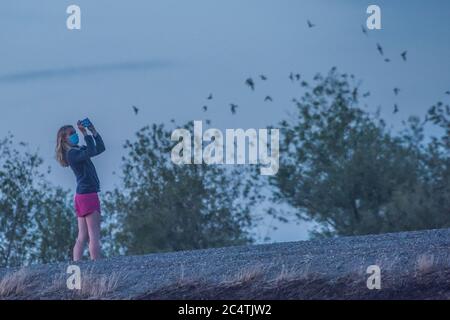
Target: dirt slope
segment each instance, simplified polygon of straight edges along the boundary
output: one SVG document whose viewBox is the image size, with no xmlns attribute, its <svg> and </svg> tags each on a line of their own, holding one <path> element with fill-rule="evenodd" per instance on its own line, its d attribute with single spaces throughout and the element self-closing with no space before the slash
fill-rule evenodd
<svg viewBox="0 0 450 320">
<path fill-rule="evenodd" d="M 66 284 L 68 263 L 37 265 L 21 269 L 0 269 L 0 298 L 5 299 L 446 299 L 450 298 L 450 229 L 368 236 L 348 237 L 332 239 L 222 248 L 113 258 L 94 262 L 84 262 L 77 264 L 81 271 L 82 290 L 68 290 Z M 368 290 L 366 282 L 369 275 L 366 271 L 369 265 L 379 265 L 381 272 L 381 289 Z"/>
</svg>

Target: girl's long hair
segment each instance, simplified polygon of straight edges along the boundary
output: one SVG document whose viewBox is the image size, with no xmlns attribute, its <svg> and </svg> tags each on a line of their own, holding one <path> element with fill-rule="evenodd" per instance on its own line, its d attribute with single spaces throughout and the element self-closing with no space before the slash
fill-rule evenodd
<svg viewBox="0 0 450 320">
<path fill-rule="evenodd" d="M 58 130 L 57 136 L 56 151 L 56 159 L 60 165 L 64 167 L 68 167 L 69 165 L 66 158 L 66 154 L 70 147 L 66 140 L 67 132 L 68 130 L 73 128 L 73 126 L 69 125 L 65 125 Z"/>
</svg>

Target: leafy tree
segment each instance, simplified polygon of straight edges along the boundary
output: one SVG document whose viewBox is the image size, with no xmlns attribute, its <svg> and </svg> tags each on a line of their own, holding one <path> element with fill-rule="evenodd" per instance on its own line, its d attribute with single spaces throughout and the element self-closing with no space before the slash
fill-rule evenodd
<svg viewBox="0 0 450 320">
<path fill-rule="evenodd" d="M 35 238 L 32 232 L 28 232 L 33 228 L 32 218 L 36 210 L 36 203 L 39 201 L 40 195 L 39 189 L 34 180 L 35 177 L 42 177 L 38 170 L 42 162 L 37 156 L 27 152 L 22 154 L 17 150 L 12 147 L 12 138 L 10 135 L 0 143 L 0 160 L 1 158 L 0 180 L 0 265 L 7 266 L 20 264 L 26 261 L 30 260 L 30 249 L 33 245 Z"/>
<path fill-rule="evenodd" d="M 437 188 L 445 188 L 447 197 L 449 181 L 448 138 L 436 139 L 430 144 L 424 144 L 423 125 L 418 118 L 411 117 L 402 135 L 394 135 L 386 129 L 385 123 L 378 114 L 372 115 L 360 108 L 359 86 L 354 84 L 354 77 L 339 73 L 333 68 L 326 76 L 316 75 L 314 84 L 302 83 L 306 93 L 296 103 L 297 112 L 290 120 L 281 122 L 283 137 L 279 174 L 270 180 L 276 188 L 275 199 L 285 201 L 294 207 L 299 218 L 317 222 L 320 227 L 313 235 L 350 235 L 376 233 L 450 226 L 449 203 L 441 193 L 436 193 Z M 435 110 L 435 118 L 430 112 L 429 119 L 446 127 L 448 135 L 448 123 L 443 120 L 444 110 Z"/>
<path fill-rule="evenodd" d="M 66 257 L 73 240 L 74 221 L 67 198 L 67 192 L 51 186 L 45 179 L 45 175 L 42 171 L 42 159 L 35 153 L 22 150 L 13 146 L 13 137 L 10 135 L 0 141 L 0 266 L 14 266 L 37 262 L 46 262 L 57 261 Z M 25 148 L 25 144 L 21 143 L 20 147 Z"/>
<path fill-rule="evenodd" d="M 77 234 L 77 219 L 73 208 L 72 197 L 68 191 L 58 187 L 53 187 L 47 184 L 45 191 L 39 203 L 39 208 L 35 216 L 36 233 L 37 237 L 35 244 L 35 255 L 32 260 L 44 263 L 62 261 L 66 261 L 72 258 L 72 250 Z"/>
<path fill-rule="evenodd" d="M 403 138 L 409 149 L 414 149 L 420 160 L 420 179 L 417 184 L 409 186 L 405 186 L 396 192 L 392 201 L 388 206 L 387 215 L 394 219 L 391 223 L 396 225 L 403 230 L 411 230 L 425 228 L 430 229 L 435 228 L 450 227 L 449 215 L 450 211 L 450 122 L 450 109 L 449 105 L 444 105 L 441 101 L 430 108 L 427 114 L 425 122 L 420 122 L 418 118 L 414 118 L 410 119 L 410 129 L 403 134 Z M 424 124 L 428 122 L 440 128 L 443 134 L 439 137 L 431 137 L 429 142 L 424 143 Z"/>
<path fill-rule="evenodd" d="M 252 191 L 254 187 L 252 179 L 245 179 L 245 168 L 228 168 L 216 165 L 174 165 L 169 157 L 174 143 L 170 138 L 171 133 L 162 124 L 145 127 L 136 133 L 136 142 L 127 141 L 124 147 L 128 153 L 123 159 L 121 186 L 109 193 L 105 205 L 106 210 L 109 214 L 108 225 L 105 235 L 113 245 L 109 250 L 110 253 L 141 254 L 150 252 L 182 250 L 245 244 L 252 241 L 249 230 L 253 222 L 251 212 L 252 206 L 261 199 Z"/>
</svg>

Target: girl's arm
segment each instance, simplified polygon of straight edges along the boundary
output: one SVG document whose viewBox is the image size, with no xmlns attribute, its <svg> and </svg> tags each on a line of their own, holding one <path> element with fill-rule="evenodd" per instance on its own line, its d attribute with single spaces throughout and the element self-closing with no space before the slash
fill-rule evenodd
<svg viewBox="0 0 450 320">
<path fill-rule="evenodd" d="M 102 138 L 98 133 L 93 125 L 91 125 L 88 129 L 91 131 L 95 140 L 96 154 L 97 156 L 105 151 L 105 145 Z"/>
<path fill-rule="evenodd" d="M 90 158 L 96 155 L 96 147 L 94 143 L 94 139 L 90 136 L 88 135 L 84 135 L 84 137 L 86 144 L 86 149 L 79 149 L 73 148 L 69 150 L 68 155 L 68 159 L 67 159 L 69 163 L 75 163 L 88 160 Z"/>
</svg>

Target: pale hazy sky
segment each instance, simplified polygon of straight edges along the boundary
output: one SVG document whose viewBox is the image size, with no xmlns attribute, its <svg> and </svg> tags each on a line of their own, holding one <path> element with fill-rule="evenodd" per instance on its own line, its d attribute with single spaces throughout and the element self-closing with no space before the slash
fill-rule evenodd
<svg viewBox="0 0 450 320">
<path fill-rule="evenodd" d="M 104 137 L 109 151 L 95 161 L 104 190 L 111 189 L 118 180 L 110 173 L 119 167 L 123 142 L 146 123 L 166 122 L 175 117 L 179 123 L 210 118 L 217 128 L 262 128 L 275 124 L 293 108 L 290 99 L 301 94 L 300 86 L 290 83 L 287 77 L 292 70 L 309 79 L 317 72 L 326 72 L 333 66 L 344 72 L 354 73 L 373 94 L 367 101 L 371 111 L 381 106 L 383 115 L 395 128 L 411 114 L 423 115 L 429 106 L 438 100 L 450 99 L 443 93 L 450 88 L 450 1 L 404 1 L 235 0 L 220 1 L 196 0 L 130 0 L 126 1 L 86 0 L 2 0 L 0 6 L 0 138 L 10 131 L 20 140 L 30 143 L 32 149 L 37 149 L 52 168 L 51 180 L 55 183 L 74 190 L 75 184 L 72 172 L 58 167 L 53 158 L 56 131 L 62 125 L 89 116 Z M 291 223 L 269 233 L 274 241 L 306 239 L 308 226 Z M 378 4 L 382 11 L 382 30 L 369 32 L 367 37 L 362 34 L 361 26 L 366 20 L 366 9 L 369 4 Z M 66 30 L 66 7 L 71 4 L 80 5 L 82 12 L 82 31 Z M 254 93 L 243 84 L 245 79 L 262 73 L 270 77 L 266 83 L 258 83 Z M 377 41 L 382 44 L 390 63 L 385 63 L 376 50 Z M 208 103 L 209 111 L 206 115 L 201 109 L 211 91 L 215 99 Z M 236 116 L 231 116 L 228 105 L 232 101 L 240 106 Z M 394 102 L 398 103 L 401 112 L 394 116 L 391 111 Z M 139 117 L 133 116 L 131 105 L 137 105 L 141 111 Z M 408 62 L 401 61 L 400 53 L 408 49 Z M 274 98 L 274 103 L 263 103 L 266 93 Z M 310 30 L 305 23 L 308 18 L 317 26 Z M 401 87 L 400 95 L 395 98 L 392 88 Z M 265 235 L 267 227 L 262 225 L 260 234 Z"/>
</svg>

